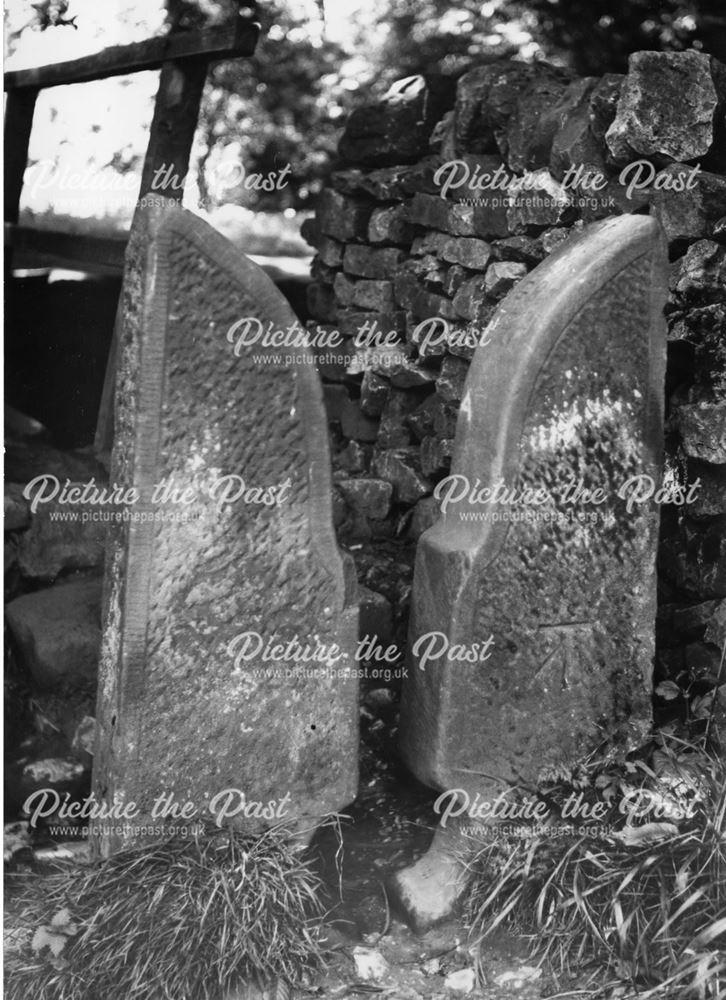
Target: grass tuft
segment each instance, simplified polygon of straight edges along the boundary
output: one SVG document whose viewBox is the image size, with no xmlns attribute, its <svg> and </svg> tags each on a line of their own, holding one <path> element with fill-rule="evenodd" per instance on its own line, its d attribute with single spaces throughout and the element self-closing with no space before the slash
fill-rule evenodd
<svg viewBox="0 0 726 1000">
<path fill-rule="evenodd" d="M 227 992 L 247 984 L 268 985 L 276 981 L 295 986 L 323 964 L 315 930 L 321 918 L 319 881 L 280 827 L 254 837 L 226 830 L 210 830 L 195 839 L 175 839 L 149 846 L 126 849 L 93 867 L 42 876 L 17 876 L 13 892 L 24 924 L 33 938 L 6 958 L 6 998 L 14 1000 L 144 1000 L 220 1000 Z"/>
<path fill-rule="evenodd" d="M 531 939 L 533 959 L 548 969 L 560 989 L 577 979 L 579 997 L 591 997 L 609 995 L 676 1000 L 726 998 L 726 767 L 722 761 L 695 748 L 660 744 L 648 765 L 630 763 L 619 779 L 612 766 L 607 774 L 593 765 L 589 774 L 573 783 L 580 792 L 609 793 L 613 808 L 599 830 L 577 831 L 556 837 L 535 831 L 519 837 L 493 833 L 470 864 L 471 876 L 466 918 L 474 941 L 480 944 L 498 925 L 507 924 Z M 641 816 L 622 816 L 622 799 L 648 803 Z M 551 806 L 552 788 L 546 794 Z"/>
</svg>

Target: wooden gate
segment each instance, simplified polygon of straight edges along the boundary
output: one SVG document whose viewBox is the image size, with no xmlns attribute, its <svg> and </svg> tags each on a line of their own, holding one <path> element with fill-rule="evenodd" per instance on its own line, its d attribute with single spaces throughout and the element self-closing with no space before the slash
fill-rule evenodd
<svg viewBox="0 0 726 1000">
<path fill-rule="evenodd" d="M 172 176 L 185 178 L 208 66 L 214 60 L 252 56 L 260 29 L 258 24 L 239 16 L 232 23 L 208 29 L 175 33 L 124 46 L 109 47 L 96 54 L 65 62 L 4 73 L 4 88 L 7 95 L 4 131 L 5 153 L 5 188 L 4 192 L 6 269 L 8 275 L 13 258 L 33 261 L 38 266 L 63 266 L 77 269 L 122 271 L 126 238 L 102 237 L 19 226 L 19 208 L 36 100 L 41 89 L 61 85 L 76 84 L 149 70 L 161 69 L 159 85 L 139 190 L 139 199 L 150 193 L 154 176 L 159 169 L 171 167 Z M 184 189 L 180 186 L 163 191 L 171 200 L 181 202 Z"/>
</svg>

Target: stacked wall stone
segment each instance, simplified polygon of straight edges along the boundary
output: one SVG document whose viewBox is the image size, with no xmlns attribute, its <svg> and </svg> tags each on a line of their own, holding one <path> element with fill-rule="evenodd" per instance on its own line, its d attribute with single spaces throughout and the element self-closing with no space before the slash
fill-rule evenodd
<svg viewBox="0 0 726 1000">
<path fill-rule="evenodd" d="M 339 535 L 358 550 L 361 577 L 371 578 L 371 550 L 385 551 L 385 538 L 413 543 L 437 519 L 436 485 L 448 472 L 464 380 L 476 345 L 486 351 L 486 323 L 509 290 L 571 234 L 593 220 L 630 212 L 654 213 L 667 233 L 672 268 L 667 315 L 669 331 L 666 431 L 666 480 L 686 486 L 701 480 L 689 505 L 663 504 L 659 566 L 658 679 L 678 679 L 680 686 L 706 690 L 716 682 L 726 626 L 726 305 L 726 68 L 710 57 L 693 51 L 665 54 L 642 52 L 631 56 L 628 74 L 583 79 L 550 65 L 500 61 L 470 69 L 452 88 L 437 78 L 402 81 L 378 103 L 352 113 L 339 147 L 342 162 L 303 233 L 316 250 L 308 302 L 333 438 Z M 406 618 L 400 602 L 394 616 Z"/>
<path fill-rule="evenodd" d="M 48 786 L 82 796 L 89 788 L 92 760 L 97 669 L 101 634 L 101 611 L 105 524 L 92 521 L 94 509 L 90 504 L 77 505 L 78 520 L 62 520 L 68 510 L 60 501 L 61 488 L 68 483 L 77 486 L 106 480 L 105 469 L 86 451 L 61 452 L 50 445 L 39 423 L 11 411 L 6 421 L 5 492 L 5 590 L 7 631 L 5 686 L 6 714 L 6 816 L 15 816 L 31 793 Z"/>
</svg>

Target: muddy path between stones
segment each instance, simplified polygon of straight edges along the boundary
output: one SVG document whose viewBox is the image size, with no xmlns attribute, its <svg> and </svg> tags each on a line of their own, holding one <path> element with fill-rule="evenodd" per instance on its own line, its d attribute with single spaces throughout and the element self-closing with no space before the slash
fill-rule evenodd
<svg viewBox="0 0 726 1000">
<path fill-rule="evenodd" d="M 389 904 L 385 880 L 426 853 L 435 830 L 433 804 L 437 794 L 417 782 L 404 768 L 397 756 L 397 696 L 387 688 L 369 689 L 363 696 L 360 791 L 357 800 L 346 811 L 339 828 L 325 827 L 311 844 L 326 888 L 328 970 L 313 994 L 321 998 L 365 997 L 426 998 L 465 996 L 474 962 L 467 931 L 462 919 L 453 919 L 419 936 L 413 933 Z M 482 951 L 485 981 L 467 995 L 491 1000 L 532 1000 L 557 995 L 557 986 L 528 960 L 529 942 L 506 929 L 493 934 Z M 460 989 L 448 985 L 455 980 Z"/>
</svg>

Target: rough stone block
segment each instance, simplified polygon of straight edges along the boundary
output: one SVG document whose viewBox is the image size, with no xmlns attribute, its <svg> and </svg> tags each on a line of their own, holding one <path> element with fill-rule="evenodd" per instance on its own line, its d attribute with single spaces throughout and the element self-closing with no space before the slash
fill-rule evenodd
<svg viewBox="0 0 726 1000">
<path fill-rule="evenodd" d="M 99 576 L 61 584 L 18 597 L 7 606 L 6 615 L 9 628 L 18 646 L 22 661 L 29 670 L 37 684 L 44 688 L 59 689 L 76 686 L 80 683 L 92 683 L 96 680 L 101 643 L 101 602 L 102 580 Z"/>
<path fill-rule="evenodd" d="M 355 475 L 366 471 L 368 462 L 367 449 L 365 446 L 355 441 L 349 441 L 343 447 L 336 451 L 332 458 L 334 470 L 341 470 L 350 475 Z"/>
<path fill-rule="evenodd" d="M 435 437 L 427 437 L 422 440 L 420 448 L 420 459 L 422 472 L 427 476 L 433 478 L 438 478 L 448 470 L 453 452 L 454 441 L 450 439 L 439 439 Z"/>
<path fill-rule="evenodd" d="M 437 154 L 444 160 L 449 159 L 455 155 L 455 113 L 453 109 L 446 112 L 434 127 L 431 133 L 428 144 L 429 150 L 433 153 Z"/>
<path fill-rule="evenodd" d="M 321 194 L 316 207 L 316 219 L 320 232 L 342 242 L 366 239 L 368 225 L 373 207 L 370 203 L 345 196 L 330 188 L 325 188 Z"/>
<path fill-rule="evenodd" d="M 709 617 L 704 634 L 704 641 L 713 644 L 721 650 L 726 642 L 726 600 L 717 601 L 713 610 L 713 614 Z"/>
<path fill-rule="evenodd" d="M 438 500 L 433 497 L 425 497 L 416 503 L 409 528 L 409 534 L 411 538 L 417 541 L 424 533 L 436 523 L 440 515 L 440 506 Z"/>
<path fill-rule="evenodd" d="M 604 143 L 606 133 L 617 113 L 617 107 L 625 77 L 623 74 L 607 73 L 600 78 L 595 85 L 590 95 L 590 125 L 592 133 L 597 142 Z"/>
<path fill-rule="evenodd" d="M 399 336 L 405 329 L 405 315 L 403 311 L 375 312 L 352 308 L 347 309 L 341 308 L 338 312 L 338 328 L 341 336 L 348 338 L 354 338 L 357 345 L 392 343 L 394 335 Z"/>
<path fill-rule="evenodd" d="M 710 56 L 691 50 L 680 52 L 661 52 L 640 51 L 630 55 L 628 73 L 623 83 L 615 117 L 606 134 L 606 142 L 615 161 L 621 164 L 644 156 L 663 155 L 678 161 L 690 161 L 706 155 L 714 140 L 714 118 L 718 102 L 718 96 L 712 73 Z"/>
<path fill-rule="evenodd" d="M 508 227 L 514 235 L 526 232 L 529 227 L 545 227 L 556 226 L 566 219 L 571 202 L 570 194 L 546 169 L 529 172 L 526 178 L 513 181 L 508 190 L 510 204 L 507 213 Z"/>
<path fill-rule="evenodd" d="M 446 272 L 443 283 L 443 291 L 446 296 L 454 297 L 461 286 L 468 278 L 472 276 L 472 272 L 458 264 L 454 264 L 449 267 Z"/>
<path fill-rule="evenodd" d="M 318 243 L 318 256 L 322 263 L 327 266 L 333 268 L 337 268 L 342 265 L 344 249 L 344 244 L 331 238 L 321 237 Z"/>
<path fill-rule="evenodd" d="M 488 291 L 485 275 L 478 275 L 465 281 L 458 289 L 453 299 L 453 308 L 459 316 L 466 319 L 475 320 L 479 315 Z"/>
<path fill-rule="evenodd" d="M 387 379 L 391 385 L 400 388 L 411 388 L 433 384 L 436 375 L 416 364 L 401 347 L 391 345 L 378 348 L 359 349 L 352 359 L 348 369 L 350 376 L 370 371 Z"/>
<path fill-rule="evenodd" d="M 426 397 L 406 418 L 406 424 L 412 431 L 416 438 L 420 441 L 426 436 L 434 434 L 434 417 L 436 409 L 444 405 L 435 392 Z"/>
<path fill-rule="evenodd" d="M 368 369 L 364 374 L 361 386 L 361 406 L 364 413 L 370 417 L 379 417 L 383 411 L 387 399 L 391 390 L 391 386 L 388 379 Z"/>
<path fill-rule="evenodd" d="M 378 644 L 383 645 L 389 644 L 394 639 L 393 616 L 393 609 L 389 600 L 383 595 L 364 586 L 360 586 L 359 591 L 360 610 L 359 629 L 360 640 L 375 637 Z"/>
<path fill-rule="evenodd" d="M 429 255 L 422 257 L 409 259 L 406 263 L 406 271 L 419 279 L 424 285 L 426 289 L 437 294 L 443 290 L 448 270 L 447 265 L 437 258 Z"/>
<path fill-rule="evenodd" d="M 310 272 L 311 278 L 315 281 L 325 285 L 333 285 L 338 271 L 335 267 L 329 266 L 323 263 L 319 256 L 316 256 L 311 263 Z"/>
<path fill-rule="evenodd" d="M 562 122 L 564 114 L 569 107 L 568 77 L 562 71 L 546 64 L 535 67 L 535 76 L 528 86 L 518 97 L 515 109 L 508 123 L 506 133 L 508 164 L 512 170 L 519 172 L 539 169 L 549 166 L 553 140 Z"/>
<path fill-rule="evenodd" d="M 679 162 L 668 166 L 659 172 L 664 179 L 672 178 L 674 187 L 669 190 L 665 179 L 663 188 L 653 193 L 651 210 L 663 228 L 669 241 L 701 239 L 710 236 L 717 220 L 726 214 L 726 178 L 707 172 L 701 172 L 691 177 L 693 168 Z M 690 185 L 693 180 L 692 187 L 681 190 L 682 185 Z"/>
<path fill-rule="evenodd" d="M 474 207 L 447 200 L 439 196 L 422 193 L 416 193 L 408 208 L 408 220 L 413 224 L 459 236 L 475 236 L 479 233 L 474 221 Z"/>
<path fill-rule="evenodd" d="M 434 125 L 454 103 L 454 82 L 445 76 L 412 76 L 395 82 L 380 101 L 354 110 L 347 120 L 345 131 L 339 145 L 339 155 L 347 162 L 369 166 L 384 166 L 413 162 L 427 151 L 429 137 Z"/>
<path fill-rule="evenodd" d="M 404 372 L 411 369 L 411 362 L 403 347 L 396 344 L 387 344 L 382 347 L 359 347 L 351 357 L 348 366 L 348 372 L 349 376 L 364 375 L 370 371 L 384 378 L 390 386 L 391 382 L 390 376 L 392 370 Z"/>
<path fill-rule="evenodd" d="M 104 562 L 106 532 L 112 511 L 108 507 L 86 503 L 65 504 L 60 502 L 60 492 L 58 498 L 39 503 L 29 529 L 24 532 L 18 543 L 18 563 L 23 576 L 34 580 L 53 581 L 64 571 L 100 569 Z M 62 492 L 65 488 L 81 490 L 96 485 L 93 478 L 84 483 L 58 483 Z M 54 486 L 40 487 L 40 494 L 32 489 L 29 494 L 31 500 L 46 491 L 52 491 Z"/>
<path fill-rule="evenodd" d="M 436 192 L 433 177 L 440 162 L 437 156 L 428 156 L 410 165 L 398 165 L 380 168 L 368 171 L 354 170 L 339 171 L 333 174 L 331 181 L 334 188 L 344 194 L 371 196 L 376 202 L 404 201 L 417 191 Z"/>
<path fill-rule="evenodd" d="M 321 350 L 315 350 L 316 368 L 321 378 L 327 382 L 346 382 L 348 355 L 345 349 L 339 347 L 333 348 L 327 347 Z"/>
<path fill-rule="evenodd" d="M 673 414 L 673 421 L 679 432 L 685 453 L 693 458 L 720 465 L 726 464 L 726 402 L 702 402 L 680 405 L 675 408 Z"/>
<path fill-rule="evenodd" d="M 533 267 L 545 258 L 546 252 L 539 238 L 523 235 L 517 235 L 492 242 L 492 255 L 495 260 L 521 262 Z"/>
<path fill-rule="evenodd" d="M 454 438 L 456 433 L 457 420 L 458 414 L 458 407 L 442 399 L 440 395 L 436 392 L 436 397 L 439 401 L 441 405 L 434 411 L 434 431 L 437 436 L 441 438 Z"/>
<path fill-rule="evenodd" d="M 410 252 L 413 257 L 430 255 L 439 256 L 443 256 L 444 249 L 449 245 L 450 237 L 443 233 L 431 231 L 416 237 L 412 243 Z"/>
<path fill-rule="evenodd" d="M 340 422 L 344 406 L 349 397 L 347 389 L 342 385 L 325 385 L 323 388 L 323 402 L 328 422 Z"/>
<path fill-rule="evenodd" d="M 468 883 L 466 866 L 461 857 L 461 833 L 459 822 L 454 821 L 447 828 L 437 827 L 433 842 L 428 852 L 412 866 L 397 873 L 387 881 L 387 892 L 399 911 L 406 913 L 408 923 L 417 934 L 421 934 L 451 915 L 453 910 L 465 891 Z M 469 980 L 467 990 L 472 986 Z"/>
<path fill-rule="evenodd" d="M 484 270 L 488 264 L 491 253 L 491 247 L 486 241 L 473 238 L 460 237 L 460 238 L 447 240 L 442 248 L 441 255 L 443 259 L 451 263 L 459 264 L 471 270 Z"/>
<path fill-rule="evenodd" d="M 726 597 L 726 536 L 720 523 L 714 521 L 705 531 L 703 524 L 685 519 L 679 525 L 678 532 L 662 542 L 659 551 L 659 567 L 665 579 L 669 580 L 679 591 L 698 601 Z"/>
<path fill-rule="evenodd" d="M 128 247 L 111 481 L 139 490 L 138 518 L 112 526 L 106 570 L 104 633 L 99 677 L 98 730 L 93 779 L 95 798 L 110 804 L 117 796 L 137 804 L 139 825 L 149 822 L 157 797 L 172 794 L 176 803 L 190 802 L 207 821 L 213 798 L 232 788 L 214 812 L 215 820 L 253 833 L 280 819 L 304 829 L 354 798 L 357 784 L 357 682 L 346 670 L 354 661 L 356 622 L 333 529 L 330 465 L 321 390 L 308 347 L 297 347 L 288 364 L 290 349 L 229 341 L 228 332 L 245 315 L 281 331 L 296 323 L 293 312 L 267 276 L 201 220 L 176 208 L 163 214 L 146 209 Z M 103 854 L 118 846 L 118 836 L 108 831 L 97 846 Z M 309 675 L 303 670 L 306 652 L 321 669 Z M 266 365 L 254 360 L 261 353 L 282 362 Z"/>
<path fill-rule="evenodd" d="M 407 418 L 407 423 L 419 440 L 432 434 L 441 439 L 453 439 L 456 431 L 457 415 L 458 406 L 451 402 L 444 400 L 438 392 L 434 392 L 426 398 L 422 404 Z"/>
<path fill-rule="evenodd" d="M 679 636 L 691 639 L 695 638 L 702 639 L 706 637 L 707 629 L 714 623 L 714 627 L 706 640 L 720 646 L 721 633 L 726 633 L 726 601 L 708 601 L 684 608 L 674 608 L 673 613 L 673 627 Z M 715 621 L 717 613 L 720 622 Z M 723 640 L 726 640 L 726 634 L 723 634 Z"/>
<path fill-rule="evenodd" d="M 307 286 L 306 293 L 308 311 L 312 318 L 322 323 L 335 323 L 338 313 L 338 304 L 332 287 L 326 284 L 312 282 Z"/>
<path fill-rule="evenodd" d="M 709 519 L 726 514 L 726 477 L 722 466 L 716 466 L 696 460 L 688 462 L 689 482 L 694 483 L 700 479 L 700 485 L 693 500 L 688 506 L 688 516 L 693 519 Z"/>
<path fill-rule="evenodd" d="M 12 531 L 25 528 L 30 524 L 31 519 L 29 502 L 23 495 L 23 484 L 6 483 L 5 487 L 4 500 L 4 531 Z"/>
<path fill-rule="evenodd" d="M 550 170 L 555 177 L 561 180 L 570 169 L 582 167 L 601 172 L 605 170 L 605 157 L 601 139 L 597 139 L 593 134 L 591 126 L 591 100 L 596 81 L 592 77 L 572 83 L 568 89 L 567 96 L 568 100 L 560 120 L 560 125 L 553 139 L 549 164 Z"/>
<path fill-rule="evenodd" d="M 347 307 L 352 305 L 356 286 L 356 282 L 346 274 L 340 272 L 335 275 L 333 283 L 333 290 L 336 298 L 340 304 Z"/>
<path fill-rule="evenodd" d="M 391 311 L 395 309 L 396 303 L 393 282 L 386 280 L 375 280 L 361 279 L 354 283 L 352 298 L 352 306 L 357 308 L 380 312 Z"/>
<path fill-rule="evenodd" d="M 9 538 L 4 541 L 4 558 L 3 565 L 6 589 L 6 600 L 18 595 L 16 591 L 18 574 L 13 572 L 17 567 L 17 544 L 14 538 Z"/>
<path fill-rule="evenodd" d="M 397 502 L 412 504 L 432 492 L 432 484 L 422 475 L 420 464 L 418 448 L 397 448 L 378 452 L 374 457 L 373 464 L 375 473 L 392 484 L 394 492 L 394 497 Z"/>
<path fill-rule="evenodd" d="M 400 250 L 393 248 L 375 248 L 362 245 L 351 244 L 346 247 L 343 265 L 345 272 L 370 279 L 389 279 L 393 276 L 403 260 L 404 255 Z"/>
<path fill-rule="evenodd" d="M 402 447 L 406 447 L 412 444 L 414 440 L 412 432 L 402 420 L 402 416 L 406 411 L 398 403 L 397 397 L 401 394 L 405 395 L 406 390 L 394 390 L 388 400 L 382 415 L 377 442 L 378 449 L 386 449 Z"/>
<path fill-rule="evenodd" d="M 702 307 L 688 308 L 681 312 L 674 312 L 669 319 L 669 340 L 685 340 L 694 345 L 694 360 L 700 383 L 706 387 L 716 399 L 726 397 L 726 327 L 726 298 L 723 302 L 716 302 Z"/>
<path fill-rule="evenodd" d="M 409 388 L 405 389 L 392 388 L 387 398 L 382 414 L 377 444 L 379 449 L 387 449 L 407 446 L 412 443 L 412 432 L 407 424 L 406 419 L 417 407 L 421 401 L 421 397 L 427 388 L 417 390 Z"/>
<path fill-rule="evenodd" d="M 347 397 L 344 401 L 341 409 L 340 418 L 341 431 L 346 438 L 358 441 L 371 443 L 377 441 L 379 425 L 377 421 L 368 417 L 363 411 L 359 400 L 355 400 Z"/>
<path fill-rule="evenodd" d="M 62 484 L 66 480 L 73 482 L 86 482 L 94 479 L 98 482 L 104 482 L 107 477 L 106 470 L 94 455 L 82 450 L 68 451 L 61 451 L 42 441 L 31 437 L 21 441 L 11 439 L 6 443 L 5 460 L 5 477 L 6 481 L 25 485 L 37 477 L 48 475 L 55 476 Z"/>
<path fill-rule="evenodd" d="M 510 236 L 508 217 L 509 203 L 508 195 L 502 192 L 494 193 L 484 192 L 473 207 L 473 225 L 474 235 L 488 239 Z"/>
<path fill-rule="evenodd" d="M 401 205 L 377 207 L 372 213 L 368 229 L 368 237 L 371 243 L 377 244 L 382 243 L 390 243 L 403 246 L 409 246 L 413 237 L 413 231 L 407 220 L 405 207 Z"/>
<path fill-rule="evenodd" d="M 685 255 L 677 263 L 670 280 L 670 287 L 677 297 L 688 303 L 699 304 L 710 299 L 721 300 L 723 296 L 723 290 L 726 285 L 726 248 L 710 240 L 700 240 L 689 247 Z"/>
<path fill-rule="evenodd" d="M 382 479 L 370 478 L 358 478 L 338 481 L 337 486 L 347 502 L 356 514 L 370 518 L 380 520 L 385 518 L 389 513 L 392 497 L 392 487 L 390 483 Z"/>
<path fill-rule="evenodd" d="M 458 357 L 450 356 L 444 359 L 439 376 L 436 381 L 436 391 L 440 399 L 446 402 L 458 402 L 463 399 L 465 382 L 469 368 L 469 362 Z"/>
<path fill-rule="evenodd" d="M 493 262 L 485 274 L 485 290 L 487 295 L 495 299 L 501 299 L 518 282 L 522 280 L 527 274 L 527 265 L 513 262 Z"/>
<path fill-rule="evenodd" d="M 428 290 L 417 278 L 409 261 L 405 269 L 397 274 L 394 281 L 394 288 L 397 303 L 404 309 L 409 311 L 416 321 L 420 321 L 438 317 L 446 319 L 454 319 L 456 315 L 452 302 L 444 296 Z"/>
<path fill-rule="evenodd" d="M 498 148 L 506 153 L 504 134 L 505 127 L 515 108 L 518 96 L 530 82 L 534 73 L 534 68 L 526 63 L 507 60 L 498 60 L 490 64 L 473 68 L 461 76 L 458 81 L 455 111 L 455 140 L 458 153 L 473 152 L 488 153 Z"/>
<path fill-rule="evenodd" d="M 721 672 L 722 653 L 721 648 L 705 643 L 691 643 L 684 649 L 684 667 L 692 678 L 705 682 L 710 685 L 718 685 Z"/>
</svg>

